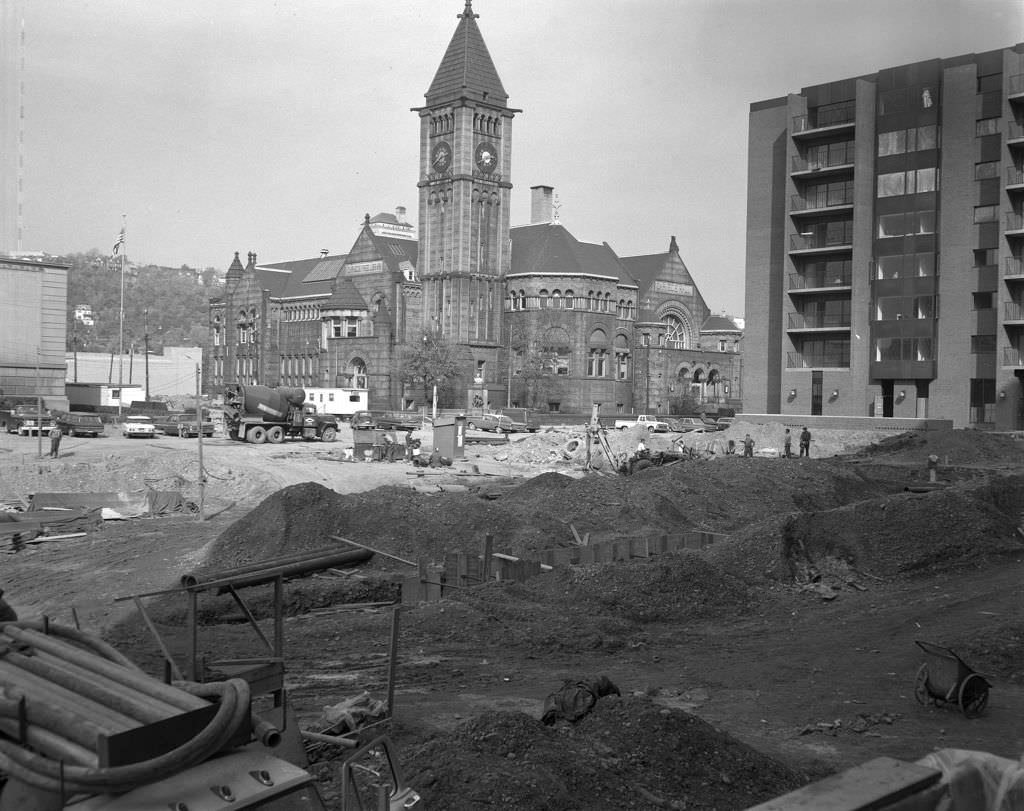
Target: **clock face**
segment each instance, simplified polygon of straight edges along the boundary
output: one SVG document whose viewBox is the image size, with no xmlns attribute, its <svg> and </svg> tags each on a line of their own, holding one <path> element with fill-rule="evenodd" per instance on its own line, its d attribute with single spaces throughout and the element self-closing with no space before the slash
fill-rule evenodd
<svg viewBox="0 0 1024 811">
<path fill-rule="evenodd" d="M 447 142 L 440 142 L 434 146 L 431 157 L 431 164 L 433 171 L 440 172 L 444 172 L 450 167 L 452 154 L 451 148 Z"/>
<path fill-rule="evenodd" d="M 475 159 L 478 169 L 482 172 L 489 173 L 493 171 L 497 168 L 498 155 L 496 147 L 490 143 L 485 142 L 478 145 L 475 151 Z"/>
</svg>

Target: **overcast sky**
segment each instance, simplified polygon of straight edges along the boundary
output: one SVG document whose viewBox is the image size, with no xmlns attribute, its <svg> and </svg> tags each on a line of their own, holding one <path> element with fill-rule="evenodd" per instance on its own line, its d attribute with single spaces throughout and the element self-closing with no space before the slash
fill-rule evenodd
<svg viewBox="0 0 1024 811">
<path fill-rule="evenodd" d="M 465 0 L 20 0 L 26 22 L 24 248 L 56 254 L 110 248 L 127 213 L 129 254 L 136 262 L 226 269 L 236 250 L 267 263 L 349 251 L 364 216 L 405 206 L 416 223 L 419 121 L 416 114 L 456 26 Z M 513 122 L 512 225 L 528 222 L 530 185 L 552 185 L 561 205 L 561 221 L 579 240 L 608 243 L 620 256 L 661 252 L 676 234 L 683 257 L 711 309 L 743 316 L 748 105 L 814 85 L 925 59 L 1008 47 L 1024 38 L 1023 0 L 473 0 L 480 28 L 513 107 L 522 109 Z"/>
</svg>

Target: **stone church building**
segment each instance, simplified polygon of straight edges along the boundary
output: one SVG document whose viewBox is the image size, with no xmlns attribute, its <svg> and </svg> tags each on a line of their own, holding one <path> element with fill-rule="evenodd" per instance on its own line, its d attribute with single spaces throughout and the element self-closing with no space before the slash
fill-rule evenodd
<svg viewBox="0 0 1024 811">
<path fill-rule="evenodd" d="M 418 114 L 420 127 L 418 227 L 407 221 L 404 208 L 366 218 L 349 253 L 264 265 L 250 252 L 244 266 L 237 252 L 226 275 L 222 296 L 210 302 L 210 348 L 204 373 L 207 392 L 234 382 L 324 390 L 365 388 L 371 409 L 394 409 L 427 406 L 425 386 L 404 372 L 403 358 L 429 344 L 447 346 L 458 369 L 439 396 L 441 406 L 470 409 L 516 406 L 588 414 L 595 403 L 602 413 L 675 412 L 696 402 L 711 410 L 723 405 L 739 406 L 742 326 L 726 316 L 711 314 L 672 237 L 660 253 L 619 257 L 609 245 L 580 242 L 558 220 L 551 186 L 532 186 L 530 224 L 510 226 L 513 109 L 486 46 L 468 0 Z"/>
</svg>

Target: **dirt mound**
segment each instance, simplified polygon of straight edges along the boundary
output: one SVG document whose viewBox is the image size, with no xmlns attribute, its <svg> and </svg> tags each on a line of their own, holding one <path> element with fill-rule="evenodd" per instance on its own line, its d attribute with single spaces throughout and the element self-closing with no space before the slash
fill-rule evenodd
<svg viewBox="0 0 1024 811">
<path fill-rule="evenodd" d="M 493 712 L 483 714 L 407 753 L 410 784 L 417 786 L 427 806 L 453 811 L 472 811 L 484 807 L 529 811 L 619 811 L 624 808 L 647 809 L 667 808 L 708 809 L 745 808 L 799 787 L 806 781 L 801 775 L 681 710 L 664 708 L 645 696 L 619 697 L 600 698 L 591 713 L 575 724 L 549 727 L 523 713 Z"/>
<path fill-rule="evenodd" d="M 905 493 L 863 501 L 829 510 L 769 516 L 707 550 L 709 560 L 726 570 L 751 581 L 765 580 L 788 582 L 816 569 L 820 573 L 828 560 L 844 562 L 850 568 L 878 576 L 895 576 L 925 569 L 938 570 L 977 564 L 993 556 L 1024 551 L 1024 541 L 1018 531 L 1024 477 L 1008 476 L 984 484 L 959 486 L 926 493 Z"/>
<path fill-rule="evenodd" d="M 880 439 L 859 452 L 859 456 L 876 457 L 891 457 L 919 461 L 923 466 L 930 454 L 938 455 L 941 466 L 988 463 L 1017 465 L 1024 464 L 1024 442 L 1008 435 L 975 430 L 957 429 L 905 433 Z"/>
</svg>

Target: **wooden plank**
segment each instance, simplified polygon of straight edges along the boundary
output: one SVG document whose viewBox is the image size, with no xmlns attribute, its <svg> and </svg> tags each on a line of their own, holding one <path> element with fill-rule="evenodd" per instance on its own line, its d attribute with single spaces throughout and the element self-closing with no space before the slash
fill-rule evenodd
<svg viewBox="0 0 1024 811">
<path fill-rule="evenodd" d="M 886 757 L 880 757 L 751 808 L 747 811 L 870 811 L 887 807 L 901 799 L 922 791 L 940 780 L 942 773 L 938 770 Z"/>
<path fill-rule="evenodd" d="M 576 543 L 579 545 L 584 545 L 584 542 L 574 525 L 570 523 L 569 526 Z"/>
<path fill-rule="evenodd" d="M 469 585 L 468 570 L 468 554 L 461 552 L 457 554 L 456 563 L 456 581 L 459 586 L 466 587 Z"/>
<path fill-rule="evenodd" d="M 482 579 L 487 580 L 491 579 L 492 567 L 493 541 L 493 535 L 488 532 L 485 536 L 484 542 Z"/>
</svg>

